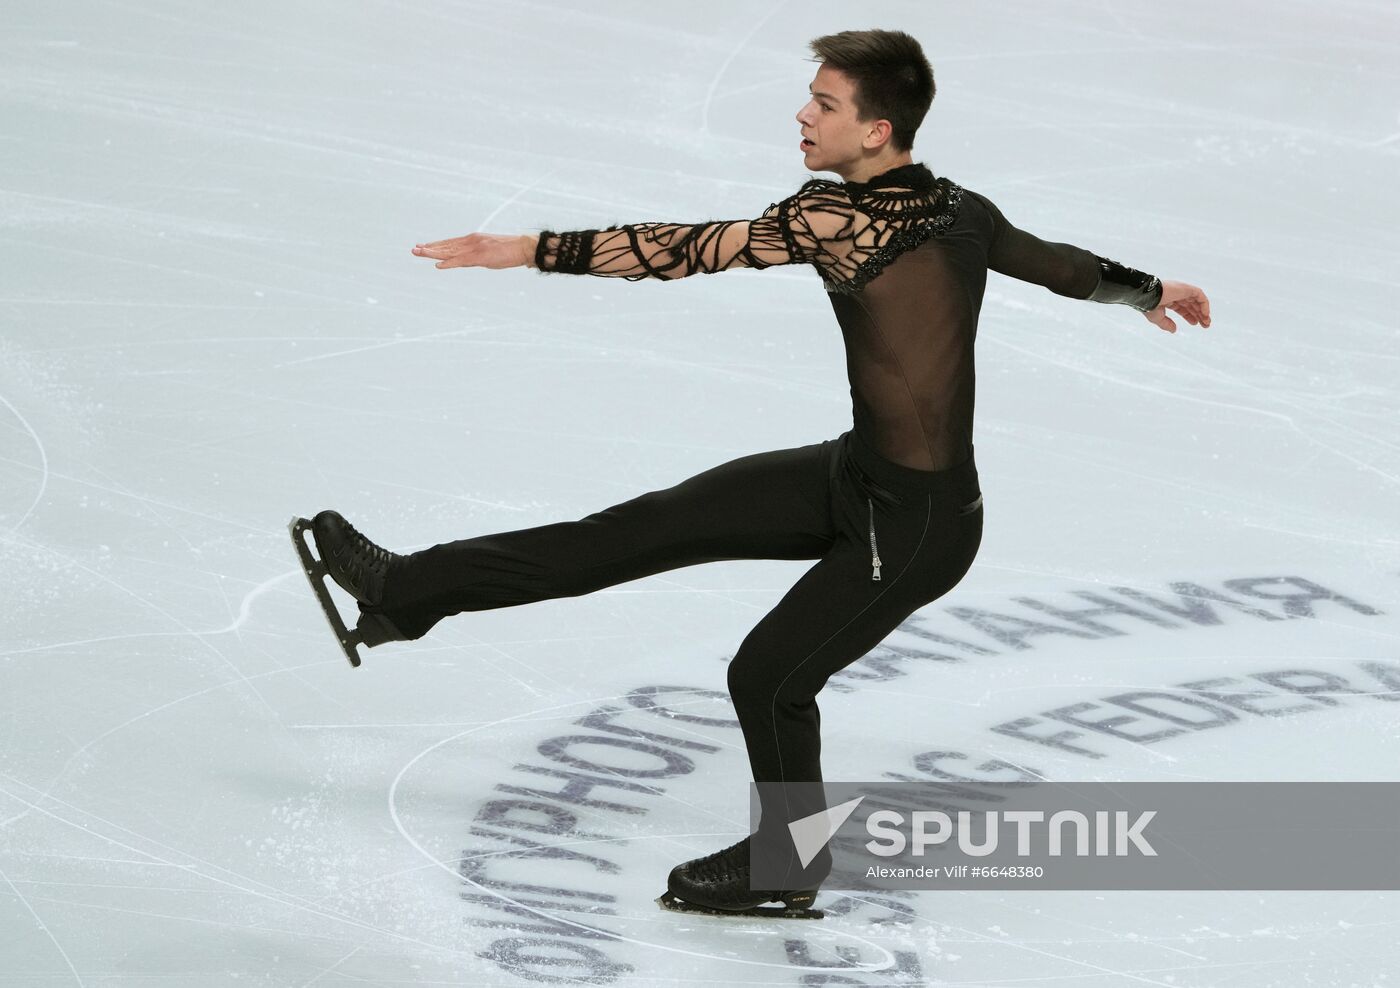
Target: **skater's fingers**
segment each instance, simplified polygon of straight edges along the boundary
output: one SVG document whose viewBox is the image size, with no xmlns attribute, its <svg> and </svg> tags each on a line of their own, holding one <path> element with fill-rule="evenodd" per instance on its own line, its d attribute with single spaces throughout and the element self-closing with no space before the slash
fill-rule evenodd
<svg viewBox="0 0 1400 988">
<path fill-rule="evenodd" d="M 1199 312 L 1195 306 L 1191 304 L 1189 301 L 1172 305 L 1167 307 L 1177 312 L 1190 324 L 1195 325 L 1200 322 Z"/>
<path fill-rule="evenodd" d="M 1151 322 L 1163 330 L 1171 333 L 1175 333 L 1176 329 L 1175 323 L 1166 315 L 1166 306 L 1143 314 Z"/>
<path fill-rule="evenodd" d="M 1209 325 L 1209 316 L 1204 307 L 1197 298 L 1189 299 L 1183 314 L 1188 316 L 1193 325 L 1200 325 L 1204 327 Z"/>
<path fill-rule="evenodd" d="M 413 248 L 413 254 L 437 260 L 451 260 L 455 259 L 462 260 L 470 256 L 470 252 L 459 248 Z"/>
<path fill-rule="evenodd" d="M 1210 326 L 1210 306 L 1208 297 L 1199 287 L 1192 285 L 1184 285 L 1188 291 L 1178 303 L 1186 308 L 1178 310 L 1190 314 L 1202 325 L 1206 327 Z"/>
</svg>

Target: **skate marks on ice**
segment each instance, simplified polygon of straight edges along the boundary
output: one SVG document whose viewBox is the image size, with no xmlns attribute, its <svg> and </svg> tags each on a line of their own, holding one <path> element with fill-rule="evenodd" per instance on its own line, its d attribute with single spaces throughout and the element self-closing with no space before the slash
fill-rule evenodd
<svg viewBox="0 0 1400 988">
<path fill-rule="evenodd" d="M 22 414 L 4 395 L 0 393 L 0 403 L 11 412 L 31 438 L 37 450 L 40 462 L 40 476 L 37 489 L 29 505 L 10 529 L 11 534 L 17 533 L 38 506 L 43 500 L 48 484 L 50 473 L 48 458 L 44 444 L 36 431 Z"/>
<path fill-rule="evenodd" d="M 485 858 L 508 858 L 518 852 L 511 848 L 474 856 L 457 850 L 450 859 L 424 845 L 433 838 L 410 832 L 405 805 L 416 793 L 421 800 L 428 786 L 410 787 L 406 782 L 420 762 L 480 732 L 495 732 L 511 722 L 540 720 L 540 714 L 577 709 L 582 704 L 603 703 L 596 710 L 617 710 L 607 702 L 625 699 L 617 696 L 575 701 L 477 725 L 437 741 L 415 754 L 398 772 L 388 790 L 388 811 L 399 834 L 425 860 L 475 891 L 459 897 L 519 917 L 515 922 L 480 923 L 484 926 L 513 926 L 523 931 L 551 933 L 550 946 L 574 951 L 579 964 L 596 973 L 619 973 L 633 966 L 574 940 L 612 942 L 647 951 L 711 961 L 725 961 L 749 968 L 793 969 L 790 963 L 760 960 L 739 952 L 686 948 L 675 943 L 681 933 L 695 932 L 700 949 L 714 942 L 715 922 L 731 936 L 737 932 L 766 937 L 787 924 L 756 916 L 703 916 L 694 927 L 681 922 L 679 914 L 653 915 L 657 902 L 640 887 L 664 880 L 653 875 L 616 882 L 621 894 L 551 888 L 532 882 L 480 882 L 466 872 Z M 847 958 L 833 965 L 817 962 L 803 968 L 810 972 L 880 972 L 899 965 L 894 952 L 854 930 L 865 925 L 852 923 L 849 928 L 833 923 L 810 935 L 819 956 Z M 571 826 L 563 839 L 529 842 L 528 857 L 582 860 L 607 847 L 655 840 L 669 846 L 683 840 L 714 841 L 732 837 L 732 833 L 706 834 L 635 833 L 623 836 L 583 833 Z M 522 966 L 512 937 L 496 942 L 508 956 L 496 957 L 491 950 L 479 953 L 508 969 Z M 435 830 L 461 828 L 461 805 L 448 801 Z M 563 914 L 578 912 L 615 918 L 609 925 L 581 922 Z M 551 893 L 572 897 L 567 905 L 530 896 Z M 426 773 L 429 778 L 451 777 L 453 773 L 446 766 Z M 473 827 L 472 836 L 510 839 Z M 683 803 L 688 816 L 705 812 L 703 808 Z M 652 932 L 643 937 L 623 932 L 639 927 Z M 856 950 L 875 961 L 852 962 Z M 653 786 L 636 786 L 651 795 L 663 795 Z M 676 862 L 661 857 L 667 862 L 661 876 Z M 604 871 L 619 874 L 610 861 Z M 459 757 L 470 759 L 470 747 Z M 621 899 L 621 911 L 611 907 Z"/>
<path fill-rule="evenodd" d="M 432 866 L 467 888 L 458 897 L 485 915 L 462 917 L 468 928 L 502 928 L 519 936 L 498 938 L 477 955 L 517 975 L 554 951 L 567 951 L 576 970 L 616 976 L 647 964 L 649 952 L 788 971 L 794 979 L 826 972 L 879 975 L 879 983 L 922 984 L 929 960 L 958 961 L 959 945 L 977 944 L 1022 956 L 1025 964 L 1054 963 L 1060 971 L 1086 977 L 1116 976 L 1128 983 L 1167 987 L 1177 983 L 1147 976 L 1075 955 L 1072 944 L 1114 939 L 1113 930 L 1068 915 L 1055 918 L 1056 926 L 1075 935 L 1061 940 L 1066 949 L 1008 937 L 994 923 L 990 932 L 933 918 L 913 906 L 925 903 L 941 917 L 965 914 L 973 893 L 915 896 L 906 893 L 852 894 L 824 890 L 818 895 L 828 917 L 821 923 L 790 923 L 749 916 L 691 916 L 667 912 L 650 919 L 653 903 L 645 893 L 676 860 L 731 841 L 733 832 L 605 835 L 580 831 L 573 819 L 551 839 L 541 834 L 525 842 L 506 833 L 470 827 L 471 836 L 499 841 L 501 849 L 478 852 L 456 851 L 458 835 L 466 830 L 460 788 L 445 788 L 462 782 L 464 766 L 479 754 L 468 741 L 458 753 L 447 750 L 481 732 L 496 736 L 513 721 L 539 722 L 541 714 L 578 709 L 572 702 L 477 726 L 441 739 L 414 755 L 395 776 L 388 795 L 390 814 L 401 837 Z M 663 845 L 640 868 L 589 870 L 584 882 L 561 877 L 568 859 L 595 858 L 599 850 L 649 842 Z M 999 896 L 992 915 L 1016 914 L 1031 925 L 1047 918 L 1010 896 Z M 484 880 L 487 867 L 537 858 L 520 873 Z M 442 809 L 437 815 L 423 808 L 435 786 L 442 787 Z M 657 796 L 656 790 L 613 778 L 615 789 Z M 1210 961 L 1207 956 L 1181 950 L 1189 966 Z M 732 948 L 734 934 L 744 934 L 753 941 L 739 951 Z M 687 820 L 705 809 L 682 803 Z M 490 824 L 506 828 L 512 824 L 496 815 Z M 678 854 L 667 849 L 681 840 L 689 841 Z M 581 914 L 611 917 L 604 921 L 574 918 Z M 633 948 L 623 953 L 607 949 L 610 944 Z M 1144 952 L 1155 945 L 1145 941 L 1135 945 Z M 524 941 L 540 953 L 525 952 Z"/>
<path fill-rule="evenodd" d="M 885 899 L 822 890 L 818 898 L 828 916 L 822 924 L 775 923 L 771 918 L 660 914 L 661 928 L 640 911 L 652 907 L 645 894 L 675 861 L 729 842 L 734 832 L 587 834 L 572 826 L 552 837 L 537 833 L 528 840 L 470 827 L 472 837 L 494 839 L 499 851 L 455 851 L 469 826 L 458 798 L 436 815 L 422 808 L 427 788 L 461 775 L 460 767 L 474 756 L 470 743 L 454 756 L 448 749 L 479 731 L 500 733 L 504 720 L 445 737 L 416 754 L 396 775 L 389 793 L 390 813 L 400 834 L 424 859 L 465 888 L 459 898 L 479 915 L 462 917 L 467 927 L 505 927 L 520 937 L 497 939 L 479 955 L 511 971 L 527 965 L 517 943 L 522 936 L 543 951 L 570 950 L 581 969 L 621 973 L 655 949 L 679 957 L 701 957 L 789 970 L 793 976 L 838 970 L 850 976 L 883 972 L 881 983 L 920 984 L 929 964 L 938 961 L 945 974 L 956 973 L 958 960 L 979 946 L 1025 976 L 1038 965 L 1049 965 L 1059 978 L 1118 978 L 1124 983 L 1178 988 L 1224 965 L 1266 976 L 1270 963 L 1256 954 L 1261 936 L 1308 942 L 1328 936 L 1326 923 L 1305 921 L 1309 905 L 1273 933 L 1258 918 L 1235 916 L 1233 922 L 1202 924 L 1191 895 L 1089 896 L 1111 920 L 1099 923 L 1083 900 L 1067 912 L 1055 909 L 1056 896 L 998 893 L 886 894 Z M 644 864 L 623 871 L 591 870 L 583 881 L 562 876 L 561 859 L 641 844 Z M 1169 913 L 1167 929 L 1132 929 L 1134 910 L 1110 913 L 1110 904 L 1151 898 Z M 536 859 L 504 880 L 498 867 L 489 880 L 483 872 L 494 863 L 506 867 L 523 857 Z M 753 937 L 752 944 L 737 953 L 728 947 L 735 932 Z M 1044 931 L 1028 938 L 1008 934 L 1019 926 Z M 1267 900 L 1238 894 L 1239 909 L 1248 914 L 1247 902 Z M 671 853 L 670 844 L 689 840 L 684 853 Z M 787 962 L 774 964 L 760 958 L 787 954 Z M 689 819 L 704 809 L 688 806 L 682 816 Z M 974 914 L 985 922 L 981 930 L 967 922 Z M 659 843 L 656 853 L 645 853 L 646 842 Z M 609 943 L 633 949 L 609 951 Z M 494 826 L 511 825 L 497 816 Z M 437 754 L 446 760 L 427 764 Z"/>
<path fill-rule="evenodd" d="M 660 780 L 691 774 L 700 755 L 719 755 L 726 746 L 713 728 L 738 728 L 720 691 L 671 686 L 649 686 L 596 700 L 599 706 L 574 720 L 572 704 L 532 711 L 445 737 L 419 752 L 398 772 L 390 791 L 391 814 L 401 835 L 428 861 L 470 888 L 459 896 L 494 922 L 464 916 L 469 927 L 514 926 L 520 933 L 550 933 L 549 945 L 570 950 L 576 938 L 593 938 L 592 965 L 623 964 L 639 955 L 606 952 L 605 939 L 648 950 L 659 941 L 655 935 L 637 935 L 637 926 L 656 927 L 630 903 L 646 902 L 648 889 L 678 861 L 731 842 L 734 828 L 710 835 L 681 832 L 678 824 L 641 828 L 628 819 L 675 803 L 684 809 L 674 817 L 689 822 L 715 814 L 659 789 Z M 1386 667 L 1355 656 L 1380 679 L 1343 681 L 1337 669 L 1313 671 L 1290 658 L 1345 629 L 1365 634 L 1383 611 L 1336 589 L 1341 579 L 1257 576 L 1175 585 L 1133 591 L 1129 601 L 1079 600 L 1076 607 L 1024 595 L 1001 604 L 984 600 L 978 608 L 946 605 L 940 615 L 925 612 L 900 632 L 914 634 L 924 648 L 910 648 L 895 637 L 857 670 L 861 678 L 929 677 L 932 666 L 918 658 L 938 659 L 939 693 L 921 697 L 923 682 L 901 682 L 898 692 L 908 703 L 937 702 L 956 707 L 959 695 L 982 698 L 969 707 L 985 708 L 987 737 L 969 736 L 966 717 L 947 726 L 967 745 L 967 754 L 939 749 L 924 755 L 939 755 L 948 770 L 966 772 L 990 752 L 1010 766 L 1045 759 L 1035 771 L 1044 778 L 1083 776 L 1085 759 L 1112 758 L 1112 773 L 1148 771 L 1156 758 L 1178 763 L 1181 759 L 1144 740 L 1105 752 L 1067 744 L 1063 723 L 1052 729 L 1026 728 L 1055 713 L 1037 705 L 1033 718 L 1016 701 L 1027 690 L 1044 702 L 1047 689 L 1064 705 L 1064 690 L 1083 688 L 1063 675 L 1068 654 L 1091 666 L 1095 649 L 1106 649 L 1098 658 L 1117 667 L 1124 655 L 1161 649 L 1194 657 L 1172 659 L 1171 671 L 1179 677 L 1215 677 L 1194 685 L 1216 702 L 1236 706 L 1261 701 L 1270 684 L 1280 698 L 1311 699 L 1300 711 L 1336 709 L 1342 693 L 1362 701 L 1387 698 Z M 937 939 L 981 944 L 1024 972 L 1031 963 L 1052 963 L 1062 976 L 1094 978 L 1111 974 L 1139 984 L 1179 984 L 1149 976 L 1152 952 L 1182 952 L 1173 977 L 1202 975 L 1237 943 L 1241 959 L 1251 947 L 1246 934 L 1223 946 L 1191 927 L 1171 936 L 1132 934 L 1117 967 L 1099 962 L 1106 957 L 1073 945 L 1120 936 L 1109 926 L 1090 921 L 1093 909 L 1043 912 L 1016 902 L 1016 896 L 997 896 L 987 918 L 992 933 L 943 923 L 950 901 L 960 917 L 989 896 L 945 894 L 919 897 L 941 919 L 931 920 L 895 898 L 886 917 L 861 914 L 852 918 L 860 934 L 832 947 L 828 922 L 805 955 L 800 947 L 789 963 L 805 971 L 814 969 L 803 958 L 841 958 L 840 971 L 887 970 L 892 955 L 899 971 L 910 972 Z M 557 710 L 575 732 L 544 739 L 517 738 L 512 750 L 541 752 L 553 765 L 515 765 L 513 771 L 533 773 L 537 789 L 497 784 L 496 791 L 531 798 L 536 809 L 550 808 L 549 826 L 523 824 L 520 799 L 495 799 L 469 822 L 460 801 L 464 771 L 479 755 L 468 742 L 457 752 L 456 744 L 484 729 L 499 737 L 522 720 L 543 721 Z M 772 919 L 705 915 L 683 930 L 710 941 L 729 928 L 774 936 Z M 1064 951 L 997 933 L 1006 914 L 1018 915 L 1028 927 L 1048 924 L 1063 935 Z M 1245 720 L 1222 715 L 1210 724 L 1197 722 L 1193 731 L 1167 724 L 1157 740 L 1179 737 L 1182 744 L 1212 747 L 1210 726 L 1246 726 Z M 1157 674 L 1126 682 L 1120 676 L 1108 687 L 1129 687 L 1174 702 L 1181 689 Z M 859 911 L 867 898 L 823 890 L 817 898 L 829 916 L 845 915 L 841 907 Z M 640 841 L 643 853 L 623 856 L 647 862 L 624 871 L 598 851 Z M 1103 696 L 1071 703 L 1069 709 L 1113 709 L 1139 694 Z M 1082 715 L 1074 723 L 1103 742 L 1114 740 L 1100 714 Z M 1124 646 L 1134 633 L 1113 630 L 1102 621 L 1141 621 L 1139 635 L 1156 643 Z M 1221 658 L 1255 659 L 1257 650 L 1278 651 L 1268 668 L 1238 663 L 1222 669 Z M 438 814 L 431 812 L 432 793 L 449 778 L 458 786 Z M 496 842 L 493 848 L 458 851 L 461 831 Z M 1297 719 L 1260 716 L 1256 730 L 1294 729 Z M 530 874 L 502 881 L 499 872 L 524 858 L 544 858 L 523 867 Z M 1232 641 L 1222 650 L 1196 656 L 1205 641 L 1223 634 Z M 976 647 L 954 664 L 944 652 L 958 641 Z M 906 929 L 871 933 L 880 920 L 905 919 Z M 1199 915 L 1186 898 L 1168 897 L 1178 904 L 1179 920 Z M 1141 721 L 1174 715 L 1129 705 Z M 590 917 L 614 915 L 623 926 L 617 933 Z M 910 769 L 926 773 L 934 763 L 917 754 Z M 587 787 L 587 792 L 559 791 L 561 778 Z M 488 790 L 492 779 L 471 778 L 469 790 Z M 587 875 L 562 877 L 570 865 L 585 864 Z M 1240 771 L 1260 771 L 1243 758 L 1228 763 Z M 722 764 L 704 765 L 707 774 L 728 778 Z M 1377 707 L 1367 723 L 1383 726 L 1385 709 Z M 781 924 L 790 943 L 803 944 L 790 924 Z M 656 795 L 667 800 L 662 807 L 637 807 Z M 1203 941 L 1200 949 L 1177 947 L 1173 941 Z M 503 946 L 495 963 L 519 957 Z M 1183 649 L 1175 640 L 1185 633 L 1194 644 Z M 931 620 L 954 635 L 922 627 Z M 1233 686 L 1221 675 L 1249 676 Z M 673 853 L 668 845 L 683 839 L 692 841 Z M 973 629 L 987 644 L 965 641 Z M 867 682 L 865 692 L 873 701 L 879 691 Z M 1314 728 L 1325 734 L 1336 729 L 1319 723 Z M 707 941 L 711 957 L 723 954 Z M 583 922 L 565 916 L 586 912 Z M 873 941 L 879 953 L 861 947 Z M 1336 619 L 1351 614 L 1349 625 Z M 582 747 L 599 746 L 583 756 Z M 611 885 L 616 894 L 599 894 Z M 698 953 L 686 945 L 685 957 Z"/>
</svg>

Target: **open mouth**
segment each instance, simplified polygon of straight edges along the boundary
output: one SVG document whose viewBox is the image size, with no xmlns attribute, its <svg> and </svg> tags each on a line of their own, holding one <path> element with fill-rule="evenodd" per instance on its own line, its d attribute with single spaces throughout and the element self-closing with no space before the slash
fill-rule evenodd
<svg viewBox="0 0 1400 988">
<path fill-rule="evenodd" d="M 803 138 L 800 144 L 800 147 L 805 150 L 816 146 L 810 139 Z"/>
</svg>

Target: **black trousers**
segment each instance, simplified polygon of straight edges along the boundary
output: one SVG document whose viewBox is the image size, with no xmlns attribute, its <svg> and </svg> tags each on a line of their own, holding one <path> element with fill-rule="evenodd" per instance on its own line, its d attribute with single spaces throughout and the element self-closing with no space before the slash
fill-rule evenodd
<svg viewBox="0 0 1400 988">
<path fill-rule="evenodd" d="M 983 511 L 974 459 L 941 471 L 919 471 L 883 458 L 852 429 L 836 438 L 810 445 L 743 456 L 704 471 L 670 488 L 648 492 L 580 519 L 450 542 L 404 556 L 388 570 L 381 611 L 409 638 L 419 638 L 445 616 L 583 594 L 676 568 L 729 559 L 819 559 L 747 635 L 728 667 L 728 686 L 742 730 L 756 782 L 820 782 L 820 714 L 815 698 L 831 675 L 865 655 L 915 610 L 948 592 L 969 569 L 982 539 Z M 763 804 L 763 825 L 785 823 L 822 807 Z"/>
</svg>

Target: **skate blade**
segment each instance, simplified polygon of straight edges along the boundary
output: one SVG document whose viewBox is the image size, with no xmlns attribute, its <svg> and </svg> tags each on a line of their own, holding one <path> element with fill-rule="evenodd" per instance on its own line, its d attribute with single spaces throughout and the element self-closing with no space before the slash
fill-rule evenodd
<svg viewBox="0 0 1400 988">
<path fill-rule="evenodd" d="M 800 906 L 770 905 L 758 905 L 743 909 L 729 910 L 689 903 L 677 897 L 668 890 L 655 900 L 662 909 L 675 912 L 699 914 L 722 917 L 755 917 L 793 919 L 824 919 L 824 911 Z"/>
<path fill-rule="evenodd" d="M 314 556 L 310 548 L 306 533 L 311 531 L 312 523 L 305 518 L 293 517 L 288 526 L 292 541 L 301 562 L 303 571 L 335 635 L 352 667 L 360 667 L 361 661 L 355 646 L 362 641 L 358 631 L 348 630 L 331 598 L 326 581 L 329 575 L 323 563 Z"/>
</svg>

